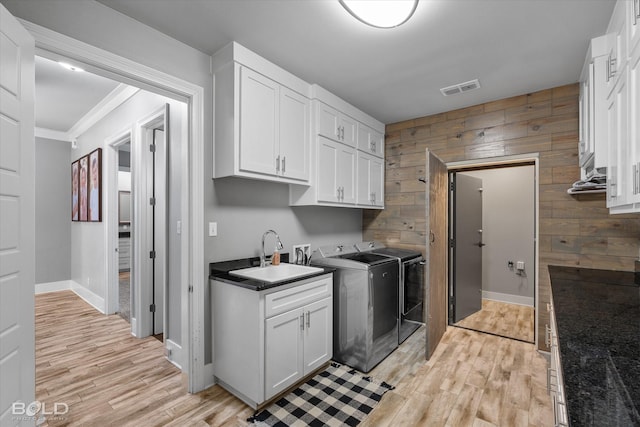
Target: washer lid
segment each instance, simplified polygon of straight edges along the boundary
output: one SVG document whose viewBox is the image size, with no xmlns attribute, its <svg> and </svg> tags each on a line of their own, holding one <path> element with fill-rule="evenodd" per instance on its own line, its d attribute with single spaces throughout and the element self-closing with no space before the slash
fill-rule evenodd
<svg viewBox="0 0 640 427">
<path fill-rule="evenodd" d="M 422 253 L 415 251 L 406 249 L 394 248 L 381 248 L 371 251 L 374 253 L 384 255 L 390 257 L 398 258 L 404 261 L 416 258 L 422 257 Z"/>
<path fill-rule="evenodd" d="M 341 255 L 340 258 L 347 259 L 364 264 L 373 265 L 383 262 L 390 261 L 390 258 L 386 256 L 369 252 L 359 252 L 361 253 L 356 253 Z"/>
</svg>

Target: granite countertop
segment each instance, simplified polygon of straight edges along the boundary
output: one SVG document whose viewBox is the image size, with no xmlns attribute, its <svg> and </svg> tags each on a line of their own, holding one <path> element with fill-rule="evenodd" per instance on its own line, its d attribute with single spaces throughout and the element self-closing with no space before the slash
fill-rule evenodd
<svg viewBox="0 0 640 427">
<path fill-rule="evenodd" d="M 246 268 L 255 267 L 260 265 L 260 261 L 259 257 L 246 258 L 212 263 L 209 264 L 209 278 L 253 290 L 260 291 L 277 287 L 298 281 L 326 274 L 334 271 L 336 269 L 324 267 L 315 267 L 322 268 L 322 271 L 307 276 L 294 278 L 289 280 L 280 281 L 271 283 L 262 281 L 244 278 L 229 274 L 230 271 Z M 289 253 L 281 253 L 281 263 L 289 263 Z"/>
<path fill-rule="evenodd" d="M 640 287 L 635 280 L 635 273 L 569 267 L 549 266 L 549 270 L 558 334 L 561 361 L 570 426 L 640 426 Z"/>
</svg>

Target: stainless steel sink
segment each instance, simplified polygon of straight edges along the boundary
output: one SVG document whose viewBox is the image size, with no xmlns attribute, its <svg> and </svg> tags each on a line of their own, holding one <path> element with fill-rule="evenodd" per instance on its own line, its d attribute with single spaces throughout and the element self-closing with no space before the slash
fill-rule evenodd
<svg viewBox="0 0 640 427">
<path fill-rule="evenodd" d="M 271 283 L 299 278 L 321 272 L 324 269 L 315 267 L 293 264 L 283 263 L 278 265 L 270 265 L 263 267 L 254 267 L 230 271 L 229 274 L 240 277 Z"/>
</svg>

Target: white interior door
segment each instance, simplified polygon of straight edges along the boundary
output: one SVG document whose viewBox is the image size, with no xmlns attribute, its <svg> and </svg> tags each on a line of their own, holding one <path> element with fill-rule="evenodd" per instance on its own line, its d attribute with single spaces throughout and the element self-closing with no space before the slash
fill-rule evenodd
<svg viewBox="0 0 640 427">
<path fill-rule="evenodd" d="M 34 421 L 19 421 L 14 418 L 37 415 L 28 405 L 35 400 L 35 336 L 34 313 L 35 271 L 34 257 L 35 235 L 35 187 L 34 102 L 34 39 L 0 3 L 0 215 L 0 420 L 0 425 L 33 425 Z"/>
</svg>

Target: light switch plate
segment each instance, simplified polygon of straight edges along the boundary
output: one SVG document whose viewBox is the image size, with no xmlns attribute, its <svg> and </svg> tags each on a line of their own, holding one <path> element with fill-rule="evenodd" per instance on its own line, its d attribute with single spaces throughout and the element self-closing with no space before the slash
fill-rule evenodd
<svg viewBox="0 0 640 427">
<path fill-rule="evenodd" d="M 217 222 L 209 222 L 209 236 L 212 237 L 217 236 L 218 230 L 217 226 Z"/>
</svg>

